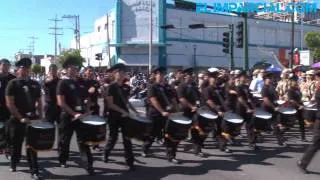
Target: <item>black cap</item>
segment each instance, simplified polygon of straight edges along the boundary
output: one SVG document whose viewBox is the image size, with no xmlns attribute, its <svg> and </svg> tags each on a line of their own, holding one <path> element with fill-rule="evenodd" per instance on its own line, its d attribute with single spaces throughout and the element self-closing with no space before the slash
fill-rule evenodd
<svg viewBox="0 0 320 180">
<path fill-rule="evenodd" d="M 10 61 L 7 59 L 4 58 L 0 60 L 0 63 L 6 63 L 10 64 Z"/>
<path fill-rule="evenodd" d="M 213 72 L 207 72 L 206 74 L 211 78 L 217 78 L 219 76 L 219 72 L 217 71 Z"/>
<path fill-rule="evenodd" d="M 58 68 L 56 64 L 50 64 L 49 69 L 54 68 Z"/>
<path fill-rule="evenodd" d="M 271 79 L 273 75 L 271 72 L 268 72 L 263 75 L 263 79 Z"/>
<path fill-rule="evenodd" d="M 235 75 L 237 79 L 238 78 L 239 78 L 243 76 L 247 76 L 247 75 L 246 71 L 241 71 L 240 73 Z"/>
<path fill-rule="evenodd" d="M 64 62 L 62 65 L 63 68 L 67 68 L 71 66 L 77 66 L 81 67 L 83 65 L 75 58 L 77 57 L 68 57 Z"/>
<path fill-rule="evenodd" d="M 186 74 L 191 75 L 193 74 L 194 70 L 195 69 L 189 67 L 184 69 L 183 69 L 182 73 Z"/>
<path fill-rule="evenodd" d="M 152 69 L 152 73 L 156 74 L 159 73 L 164 74 L 166 70 L 164 67 L 157 67 L 159 68 L 155 68 L 153 71 Z"/>
<path fill-rule="evenodd" d="M 112 72 L 116 70 L 120 70 L 125 71 L 126 65 L 122 63 L 120 63 L 113 65 L 109 70 L 109 72 Z"/>
<path fill-rule="evenodd" d="M 30 68 L 32 64 L 32 62 L 30 58 L 23 58 L 21 59 L 15 63 L 15 65 L 17 68 L 22 67 L 26 68 Z"/>
</svg>

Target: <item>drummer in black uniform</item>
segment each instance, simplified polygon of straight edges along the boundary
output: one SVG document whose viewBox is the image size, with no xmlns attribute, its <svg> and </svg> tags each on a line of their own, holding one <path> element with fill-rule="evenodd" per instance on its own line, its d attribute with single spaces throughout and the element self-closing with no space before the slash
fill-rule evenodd
<svg viewBox="0 0 320 180">
<path fill-rule="evenodd" d="M 199 95 L 198 89 L 195 83 L 194 78 L 193 68 L 187 68 L 183 70 L 183 72 L 185 76 L 185 81 L 179 85 L 177 92 L 178 94 L 180 104 L 181 103 L 183 111 L 183 115 L 193 120 L 193 127 L 191 131 L 194 153 L 198 156 L 203 157 L 204 155 L 201 151 L 201 147 L 199 147 L 201 143 L 199 137 L 203 135 L 203 133 L 199 127 L 198 122 L 197 116 L 196 112 L 200 103 L 198 95 Z"/>
<path fill-rule="evenodd" d="M 92 66 L 89 66 L 85 68 L 83 80 L 84 80 L 84 84 L 86 88 L 86 91 L 88 91 L 91 104 L 90 111 L 91 109 L 92 115 L 94 115 L 99 116 L 100 112 L 100 108 L 98 102 L 100 85 L 99 83 L 95 78 L 94 70 Z M 92 146 L 94 150 L 100 151 L 99 145 Z"/>
<path fill-rule="evenodd" d="M 56 122 L 59 123 L 61 110 L 57 103 L 56 93 L 57 85 L 60 79 L 59 80 L 58 73 L 58 69 L 56 65 L 55 64 L 51 64 L 49 67 L 49 75 L 45 80 L 44 86 L 45 98 L 45 114 L 46 120 L 47 120 L 52 123 Z"/>
<path fill-rule="evenodd" d="M 5 127 L 5 129 L 2 129 L 6 132 L 2 132 L 0 133 L 5 133 L 4 139 L 1 139 L 0 142 L 0 150 L 3 152 L 2 148 L 3 149 L 7 156 L 8 154 L 7 149 L 8 143 L 6 139 L 7 138 L 7 130 L 6 125 L 10 117 L 10 112 L 7 107 L 6 105 L 5 96 L 5 90 L 9 81 L 15 78 L 15 76 L 9 73 L 10 65 L 10 64 L 9 60 L 5 59 L 1 59 L 0 62 L 0 122 L 4 123 Z"/>
<path fill-rule="evenodd" d="M 108 126 L 109 124 L 109 138 L 104 151 L 104 162 L 107 163 L 111 152 L 114 147 L 116 142 L 118 138 L 118 132 L 120 127 L 121 129 L 125 153 L 125 159 L 130 171 L 135 171 L 134 162 L 134 156 L 132 150 L 132 145 L 131 141 L 129 137 L 127 137 L 127 133 L 124 129 L 125 122 L 129 115 L 129 111 L 128 106 L 134 111 L 136 112 L 132 106 L 128 101 L 128 97 L 125 96 L 125 92 L 123 88 L 125 84 L 123 84 L 125 76 L 125 64 L 115 64 L 110 70 L 113 74 L 114 78 L 114 82 L 109 85 L 107 95 L 107 99 L 109 111 Z"/>
<path fill-rule="evenodd" d="M 301 93 L 298 82 L 298 77 L 296 76 L 294 76 L 289 79 L 290 85 L 290 86 L 287 93 L 288 100 L 289 102 L 297 111 L 296 117 L 297 117 L 299 124 L 301 136 L 301 141 L 306 141 L 305 136 L 305 126 L 302 114 L 303 112 L 302 94 Z"/>
<path fill-rule="evenodd" d="M 61 116 L 59 127 L 59 147 L 58 151 L 59 155 L 59 160 L 61 167 L 66 168 L 66 163 L 68 159 L 69 155 L 70 142 L 74 131 L 76 131 L 78 145 L 80 152 L 81 158 L 86 169 L 89 175 L 94 175 L 93 162 L 93 158 L 89 146 L 82 141 L 80 129 L 81 122 L 80 121 L 81 118 L 89 113 L 90 101 L 85 109 L 85 101 L 88 94 L 80 86 L 77 82 L 77 78 L 80 64 L 72 58 L 67 58 L 63 64 L 63 68 L 65 68 L 67 72 L 66 78 L 59 81 L 57 88 L 57 104 L 61 107 L 62 111 Z"/>
<path fill-rule="evenodd" d="M 314 157 L 316 153 L 320 148 L 320 110 L 319 112 L 320 106 L 320 86 L 318 85 L 317 89 L 316 87 L 316 92 L 313 99 L 311 100 L 316 102 L 318 111 L 317 112 L 316 116 L 316 120 L 314 123 L 314 132 L 312 143 L 307 149 L 304 154 L 300 161 L 297 162 L 297 164 L 299 168 L 303 173 L 307 174 L 308 172 L 307 168 L 311 161 Z M 318 73 L 316 74 L 317 78 L 318 83 L 320 79 L 320 73 Z"/>
<path fill-rule="evenodd" d="M 237 76 L 239 79 L 239 84 L 236 88 L 238 98 L 237 100 L 236 107 L 236 111 L 244 120 L 248 139 L 250 148 L 255 150 L 260 149 L 256 146 L 255 141 L 255 137 L 254 128 L 253 117 L 254 109 L 253 98 L 250 92 L 249 86 L 247 84 L 247 75 L 245 71 L 243 71 Z"/>
<path fill-rule="evenodd" d="M 15 173 L 17 164 L 21 158 L 21 154 L 22 146 L 25 136 L 26 124 L 32 120 L 37 119 L 42 117 L 42 112 L 41 89 L 39 83 L 30 79 L 29 75 L 32 62 L 29 58 L 24 58 L 16 62 L 17 72 L 17 78 L 10 81 L 6 89 L 6 102 L 7 106 L 11 113 L 11 117 L 8 124 L 9 131 L 10 151 L 11 156 L 10 163 L 10 170 Z M 31 177 L 36 179 L 40 179 L 37 158 L 37 152 L 30 147 L 26 143 L 26 154 L 30 169 Z M 38 110 L 38 116 L 35 114 Z"/>
<path fill-rule="evenodd" d="M 161 134 L 164 127 L 166 123 L 169 113 L 171 110 L 171 104 L 167 95 L 165 87 L 165 82 L 164 77 L 165 69 L 161 67 L 154 69 L 153 72 L 155 75 L 155 82 L 149 86 L 148 93 L 148 100 L 150 103 L 150 105 L 147 112 L 147 117 L 152 120 L 153 124 L 151 134 L 149 138 L 144 142 L 143 147 L 143 151 L 142 156 L 146 158 L 149 154 L 149 149 L 154 141 L 155 137 L 161 137 Z"/>
</svg>

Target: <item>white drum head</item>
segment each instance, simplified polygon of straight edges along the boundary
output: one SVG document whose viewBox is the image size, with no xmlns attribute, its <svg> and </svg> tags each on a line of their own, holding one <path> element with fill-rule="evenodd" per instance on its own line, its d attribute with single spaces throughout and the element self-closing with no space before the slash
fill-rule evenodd
<svg viewBox="0 0 320 180">
<path fill-rule="evenodd" d="M 256 93 L 258 94 L 253 94 L 253 97 L 260 98 L 262 98 L 262 95 L 259 93 L 260 94 Z"/>
<path fill-rule="evenodd" d="M 224 119 L 229 122 L 231 123 L 238 124 L 243 123 L 244 119 L 243 121 L 243 118 L 236 114 L 231 112 L 226 112 L 224 115 Z"/>
<path fill-rule="evenodd" d="M 184 116 L 183 117 L 183 113 L 174 113 L 169 115 L 169 119 L 179 124 L 181 124 L 188 125 L 192 123 L 192 120 Z"/>
<path fill-rule="evenodd" d="M 282 100 L 277 100 L 276 103 L 280 105 L 284 104 L 286 102 Z"/>
<path fill-rule="evenodd" d="M 105 120 L 102 117 L 94 115 L 90 115 L 88 116 L 87 116 L 80 120 L 83 122 L 83 123 L 92 125 L 97 126 L 106 124 Z"/>
<path fill-rule="evenodd" d="M 254 116 L 261 119 L 271 119 L 272 118 L 272 114 L 269 113 L 260 108 L 257 108 L 255 111 Z"/>
<path fill-rule="evenodd" d="M 280 107 L 279 112 L 283 114 L 290 115 L 294 114 L 298 111 L 296 109 L 292 108 L 284 107 Z"/>
<path fill-rule="evenodd" d="M 213 120 L 218 118 L 218 115 L 215 113 L 211 111 L 207 108 L 199 108 L 201 109 L 197 109 L 199 110 L 197 111 L 199 115 L 205 118 Z"/>
<path fill-rule="evenodd" d="M 31 126 L 38 129 L 51 129 L 55 127 L 54 124 L 51 123 L 46 121 L 36 120 L 35 121 L 31 121 L 30 127 Z"/>
<path fill-rule="evenodd" d="M 304 108 L 305 110 L 316 111 L 318 110 L 315 103 L 306 102 L 302 103 L 304 104 Z"/>
</svg>

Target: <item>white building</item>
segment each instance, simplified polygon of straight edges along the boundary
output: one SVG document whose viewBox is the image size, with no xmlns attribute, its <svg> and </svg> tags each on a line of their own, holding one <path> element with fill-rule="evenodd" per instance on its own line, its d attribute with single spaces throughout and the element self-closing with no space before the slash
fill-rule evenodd
<svg viewBox="0 0 320 180">
<path fill-rule="evenodd" d="M 164 30 L 159 27 L 166 24 L 172 24 L 177 27 L 186 27 L 191 24 L 197 24 L 201 23 L 207 26 L 226 25 L 232 24 L 237 25 L 243 18 L 229 15 L 196 13 L 195 10 L 183 8 L 170 4 L 166 4 L 164 0 L 153 0 L 153 33 L 152 64 L 174 68 L 186 66 L 193 66 L 195 58 L 197 67 L 228 67 L 230 62 L 230 55 L 222 52 L 222 33 L 229 30 L 218 28 L 197 29 L 191 29 L 185 28 Z M 139 70 L 147 69 L 148 63 L 148 52 L 150 17 L 149 0 L 118 0 L 114 9 L 109 12 L 109 24 L 110 52 L 111 62 L 115 63 L 122 59 L 130 66 L 135 67 Z M 259 19 L 248 18 L 249 46 L 249 66 L 253 66 L 257 62 L 265 60 L 274 64 L 280 66 L 280 62 L 284 63 L 289 60 L 286 53 L 291 47 L 291 23 Z M 81 40 L 82 55 L 87 58 L 87 64 L 98 66 L 98 61 L 94 60 L 96 53 L 104 52 L 103 57 L 102 66 L 108 66 L 108 56 L 106 52 L 107 17 L 104 16 L 96 20 L 93 33 L 82 35 Z M 309 25 L 302 25 L 296 24 L 295 29 L 295 48 L 307 49 L 303 37 L 307 32 L 320 30 L 319 26 Z M 234 47 L 234 58 L 236 67 L 244 67 L 244 54 L 242 49 Z M 71 47 L 75 47 L 74 41 Z"/>
</svg>

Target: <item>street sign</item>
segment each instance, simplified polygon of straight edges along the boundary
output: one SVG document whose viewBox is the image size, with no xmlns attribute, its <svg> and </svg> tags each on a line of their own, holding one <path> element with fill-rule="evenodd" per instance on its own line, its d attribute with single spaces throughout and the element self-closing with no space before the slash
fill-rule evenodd
<svg viewBox="0 0 320 180">
<path fill-rule="evenodd" d="M 305 51 L 300 51 L 300 64 L 303 65 L 309 66 L 312 65 L 312 64 L 310 56 L 310 51 L 308 50 L 303 50 Z"/>
</svg>

